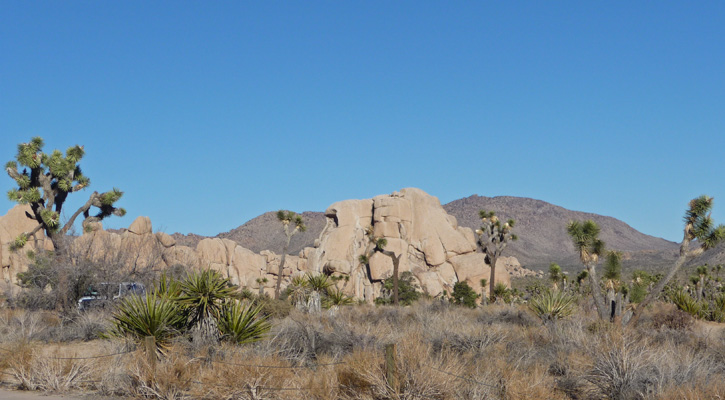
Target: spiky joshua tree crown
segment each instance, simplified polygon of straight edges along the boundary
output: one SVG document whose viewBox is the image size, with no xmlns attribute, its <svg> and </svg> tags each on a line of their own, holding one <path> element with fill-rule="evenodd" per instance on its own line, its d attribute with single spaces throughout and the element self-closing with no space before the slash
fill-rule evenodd
<svg viewBox="0 0 725 400">
<path fill-rule="evenodd" d="M 60 221 L 60 214 L 68 195 L 86 188 L 90 185 L 90 179 L 83 174 L 78 164 L 85 154 L 83 146 L 76 145 L 68 148 L 64 154 L 57 149 L 49 154 L 42 152 L 44 144 L 42 137 L 33 137 L 30 142 L 19 144 L 16 159 L 5 164 L 5 170 L 18 186 L 8 191 L 8 198 L 17 203 L 30 205 L 34 218 L 38 223 L 32 231 L 22 233 L 16 240 L 13 247 L 18 248 L 24 246 L 29 237 L 41 230 L 53 241 L 54 247 L 58 249 L 58 242 L 54 238 L 65 235 L 80 214 L 84 214 L 84 227 L 87 223 L 99 221 L 111 215 L 121 216 L 125 215 L 125 210 L 114 205 L 122 196 L 123 192 L 116 188 L 104 193 L 93 192 L 86 204 L 80 207 L 63 226 Z M 100 210 L 94 215 L 90 215 L 91 206 Z"/>
</svg>

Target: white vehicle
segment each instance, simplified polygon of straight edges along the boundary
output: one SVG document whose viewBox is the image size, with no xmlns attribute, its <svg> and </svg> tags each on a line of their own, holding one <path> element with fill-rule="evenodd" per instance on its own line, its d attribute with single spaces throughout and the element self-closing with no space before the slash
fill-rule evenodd
<svg viewBox="0 0 725 400">
<path fill-rule="evenodd" d="M 136 282 L 124 282 L 119 284 L 111 283 L 102 283 L 96 286 L 91 286 L 78 301 L 78 309 L 82 311 L 94 308 L 103 308 L 117 300 L 129 295 L 140 295 L 145 294 L 145 287 L 142 283 Z"/>
</svg>

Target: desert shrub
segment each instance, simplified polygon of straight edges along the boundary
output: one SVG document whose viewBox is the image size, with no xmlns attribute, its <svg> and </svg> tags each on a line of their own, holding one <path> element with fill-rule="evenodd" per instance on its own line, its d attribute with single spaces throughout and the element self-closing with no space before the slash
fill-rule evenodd
<svg viewBox="0 0 725 400">
<path fill-rule="evenodd" d="M 454 304 L 461 305 L 471 308 L 476 308 L 476 301 L 480 295 L 475 292 L 465 281 L 461 282 L 459 281 L 454 284 L 452 295 L 452 301 Z"/>
<path fill-rule="evenodd" d="M 261 314 L 271 319 L 282 319 L 290 315 L 293 307 L 288 301 L 282 300 L 277 300 L 264 296 L 266 297 L 258 298 L 257 297 L 256 302 L 262 306 Z"/>
<path fill-rule="evenodd" d="M 524 327 L 540 326 L 540 321 L 528 312 L 527 312 L 525 307 L 519 306 L 503 305 L 505 306 L 494 306 L 482 308 L 480 313 L 475 318 L 476 322 L 486 325 L 499 324 L 506 324 Z"/>
<path fill-rule="evenodd" d="M 409 271 L 405 271 L 400 276 L 398 280 L 398 287 L 399 305 L 410 305 L 421 297 L 422 293 L 418 291 L 418 287 L 414 280 L 414 275 Z M 381 291 L 381 296 L 375 299 L 375 304 L 381 305 L 392 304 L 393 284 L 393 278 L 391 277 L 384 281 Z"/>
<path fill-rule="evenodd" d="M 499 299 L 508 304 L 512 302 L 514 297 L 514 293 L 505 283 L 499 282 L 494 287 L 493 293 L 491 294 L 491 298 L 493 302 L 497 301 Z"/>
<path fill-rule="evenodd" d="M 661 311 L 653 315 L 652 318 L 651 324 L 655 329 L 664 328 L 681 331 L 682 330 L 690 330 L 694 323 L 694 319 L 692 315 L 679 309 L 673 308 L 665 311 Z"/>
<path fill-rule="evenodd" d="M 55 391 L 66 391 L 82 387 L 84 382 L 89 379 L 91 368 L 90 361 L 84 360 L 66 359 L 70 357 L 61 357 L 57 351 L 51 356 L 41 355 L 39 351 L 26 346 L 21 346 L 11 353 L 7 360 L 7 365 L 11 375 L 19 382 L 21 387 L 28 390 Z"/>
<path fill-rule="evenodd" d="M 606 398 L 617 399 L 643 399 L 651 390 L 652 383 L 648 378 L 648 365 L 650 361 L 651 354 L 645 346 L 628 337 L 622 337 L 605 340 L 592 351 L 593 364 L 586 378 L 594 387 L 594 392 Z"/>
</svg>

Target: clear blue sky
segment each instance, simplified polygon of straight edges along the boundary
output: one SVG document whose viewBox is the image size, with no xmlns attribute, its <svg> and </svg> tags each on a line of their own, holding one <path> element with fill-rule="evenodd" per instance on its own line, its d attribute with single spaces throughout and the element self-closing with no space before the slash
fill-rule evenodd
<svg viewBox="0 0 725 400">
<path fill-rule="evenodd" d="M 91 190 L 104 191 L 116 186 L 126 192 L 120 203 L 130 214 L 104 221 L 106 227 L 127 227 L 139 215 L 150 216 L 156 230 L 213 235 L 231 229 L 264 212 L 280 209 L 321 211 L 337 200 L 370 197 L 413 185 L 439 197 L 443 203 L 474 194 L 486 196 L 510 195 L 537 198 L 571 209 L 615 216 L 645 233 L 679 241 L 687 200 L 703 193 L 716 197 L 714 218 L 725 223 L 725 2 L 438 2 L 417 1 L 95 2 L 36 2 L 8 0 L 0 5 L 0 161 L 13 159 L 17 144 L 37 135 L 46 139 L 46 150 L 85 144 L 84 172 L 92 179 Z M 67 216 L 88 197 L 83 191 L 68 202 Z M 3 173 L 0 183 L 3 192 L 11 188 L 13 181 Z M 12 205 L 3 195 L 0 214 Z"/>
</svg>

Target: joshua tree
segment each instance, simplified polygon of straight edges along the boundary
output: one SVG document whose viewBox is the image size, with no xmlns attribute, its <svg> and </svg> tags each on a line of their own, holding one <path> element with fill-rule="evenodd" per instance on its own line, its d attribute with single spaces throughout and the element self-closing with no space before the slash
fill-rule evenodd
<svg viewBox="0 0 725 400">
<path fill-rule="evenodd" d="M 670 280 L 674 277 L 681 267 L 687 260 L 701 255 L 704 251 L 715 247 L 725 236 L 725 226 L 721 225 L 715 226 L 710 214 L 713 204 L 713 198 L 705 195 L 703 195 L 690 201 L 688 209 L 685 214 L 684 219 L 685 224 L 684 229 L 684 236 L 680 246 L 679 257 L 667 275 L 667 276 L 660 280 L 654 288 L 648 294 L 639 306 L 634 309 L 630 323 L 635 324 L 641 315 L 641 311 L 653 300 L 659 295 Z M 690 243 L 696 239 L 698 244 L 694 249 L 690 249 Z"/>
<path fill-rule="evenodd" d="M 585 265 L 590 282 L 593 298 L 599 315 L 601 319 L 607 319 L 607 310 L 605 306 L 595 268 L 600 256 L 603 254 L 605 246 L 604 242 L 598 238 L 600 232 L 600 228 L 593 220 L 588 220 L 583 222 L 577 221 L 571 221 L 567 226 L 567 230 L 580 256 L 580 261 Z"/>
<path fill-rule="evenodd" d="M 391 258 L 393 265 L 393 280 L 392 297 L 393 305 L 398 306 L 399 304 L 399 265 L 403 254 L 396 256 L 394 251 L 384 250 L 387 245 L 387 240 L 384 238 L 374 238 L 372 235 L 372 230 L 371 228 L 366 232 L 371 241 L 367 252 L 359 257 L 359 262 L 362 264 L 368 264 L 372 253 L 379 252 Z"/>
<path fill-rule="evenodd" d="M 296 233 L 305 231 L 306 227 L 302 219 L 302 217 L 291 211 L 281 210 L 277 212 L 277 219 L 282 222 L 286 240 L 281 258 L 275 291 L 275 299 L 279 299 L 282 278 L 285 261 L 291 239 Z"/>
<path fill-rule="evenodd" d="M 86 227 L 88 223 L 97 222 L 112 215 L 121 216 L 125 215 L 125 209 L 113 206 L 121 197 L 123 192 L 116 188 L 104 193 L 93 192 L 86 203 L 77 210 L 64 225 L 61 225 L 60 217 L 63 206 L 69 194 L 82 190 L 90 185 L 90 179 L 82 174 L 79 162 L 85 154 L 83 146 L 74 146 L 67 149 L 65 155 L 57 149 L 48 155 L 42 151 L 44 144 L 42 137 L 33 137 L 30 142 L 19 144 L 15 161 L 8 162 L 5 166 L 6 171 L 19 187 L 10 190 L 7 197 L 12 201 L 30 205 L 32 212 L 29 216 L 38 223 L 32 230 L 21 234 L 15 240 L 12 248 L 19 248 L 25 245 L 30 237 L 42 230 L 52 242 L 55 250 L 59 252 L 63 244 L 61 239 L 73 225 L 79 215 L 84 214 L 83 226 Z M 91 217 L 90 213 L 91 206 L 98 208 L 99 212 Z"/>
<path fill-rule="evenodd" d="M 511 232 L 515 222 L 512 218 L 503 224 L 493 211 L 480 210 L 479 213 L 482 223 L 481 228 L 476 231 L 479 238 L 478 242 L 483 252 L 487 255 L 490 265 L 489 294 L 493 296 L 496 283 L 495 278 L 496 262 L 510 241 L 517 241 L 517 236 Z"/>
<path fill-rule="evenodd" d="M 621 288 L 620 285 L 622 268 L 621 261 L 623 253 L 621 251 L 607 251 L 603 274 L 603 277 L 606 281 L 605 285 L 607 289 L 606 305 L 610 308 L 610 318 L 614 321 L 618 321 L 618 319 L 621 315 L 622 306 L 626 299 L 626 295 L 623 299 L 623 294 L 620 290 L 618 294 L 616 290 Z"/>
<path fill-rule="evenodd" d="M 563 276 L 562 271 L 560 266 L 557 264 L 552 262 L 550 265 L 549 270 L 549 279 L 552 283 L 553 287 L 554 290 L 558 290 L 558 282 L 563 280 Z"/>
<path fill-rule="evenodd" d="M 705 285 L 709 276 L 708 269 L 708 265 L 707 264 L 696 267 L 696 274 L 695 279 L 693 283 L 696 285 L 697 299 L 698 302 L 704 298 Z"/>
</svg>

